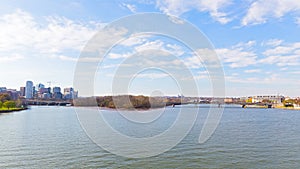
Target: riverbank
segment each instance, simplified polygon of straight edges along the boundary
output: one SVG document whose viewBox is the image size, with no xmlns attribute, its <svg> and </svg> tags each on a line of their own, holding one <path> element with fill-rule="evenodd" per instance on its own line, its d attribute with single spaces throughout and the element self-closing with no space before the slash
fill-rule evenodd
<svg viewBox="0 0 300 169">
<path fill-rule="evenodd" d="M 28 109 L 29 108 L 9 108 L 11 109 L 4 108 L 0 108 L 0 113 L 10 113 L 11 112 L 20 111 Z"/>
<path fill-rule="evenodd" d="M 279 106 L 274 108 L 279 109 L 292 110 L 300 110 L 300 107 L 287 107 Z"/>
<path fill-rule="evenodd" d="M 242 105 L 242 108 L 251 108 L 265 109 L 272 108 L 277 109 L 292 110 L 300 110 L 300 107 L 292 107 L 278 106 L 270 107 L 266 105 L 265 106 L 263 105 L 247 105 L 244 107 Z"/>
</svg>

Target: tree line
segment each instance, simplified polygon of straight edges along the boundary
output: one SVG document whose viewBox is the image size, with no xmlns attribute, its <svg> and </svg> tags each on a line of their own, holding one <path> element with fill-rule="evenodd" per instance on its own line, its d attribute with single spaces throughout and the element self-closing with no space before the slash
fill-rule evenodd
<svg viewBox="0 0 300 169">
<path fill-rule="evenodd" d="M 20 100 L 15 100 L 17 101 L 12 100 L 9 94 L 5 93 L 0 93 L 0 109 L 3 109 L 4 108 L 9 110 L 10 109 L 18 107 L 21 107 L 22 104 Z"/>
<path fill-rule="evenodd" d="M 80 98 L 76 99 L 73 101 L 75 106 L 96 106 L 101 107 L 112 108 L 137 109 L 142 109 L 159 108 L 175 104 L 181 104 L 181 100 L 180 98 L 176 99 L 172 98 L 173 99 L 162 97 L 152 97 L 140 95 L 139 96 L 127 95 L 120 95 L 118 96 L 100 96 L 94 97 Z"/>
</svg>

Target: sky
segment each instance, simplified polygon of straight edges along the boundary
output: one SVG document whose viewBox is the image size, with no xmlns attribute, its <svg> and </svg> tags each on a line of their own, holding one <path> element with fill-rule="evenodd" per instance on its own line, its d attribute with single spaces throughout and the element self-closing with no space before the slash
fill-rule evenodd
<svg viewBox="0 0 300 169">
<path fill-rule="evenodd" d="M 195 26 L 208 40 L 214 48 L 224 71 L 225 85 L 225 92 L 227 97 L 258 95 L 279 94 L 294 97 L 300 95 L 300 1 L 294 0 L 216 0 L 212 1 L 200 0 L 192 0 L 188 1 L 180 0 L 124 0 L 97 0 L 83 1 L 69 0 L 55 1 L 33 0 L 28 1 L 4 0 L 0 2 L 0 69 L 1 75 L 0 86 L 17 89 L 21 86 L 25 86 L 26 80 L 31 80 L 35 84 L 42 83 L 47 86 L 51 81 L 51 87 L 57 86 L 66 87 L 73 86 L 74 74 L 80 55 L 90 39 L 106 26 L 124 17 L 147 12 L 159 13 L 177 17 Z M 183 72 L 182 67 L 189 70 L 196 81 L 200 96 L 211 96 L 213 91 L 208 71 L 193 54 L 193 52 L 181 42 L 168 37 L 152 34 L 142 34 L 130 37 L 115 45 L 106 55 L 95 76 L 94 95 L 107 95 L 112 94 L 114 80 L 121 65 L 125 66 L 129 58 L 134 58 L 135 53 L 144 58 L 155 53 L 156 62 L 149 63 L 148 66 L 166 68 L 166 62 L 177 66 L 177 72 Z M 150 95 L 156 92 L 160 92 L 166 95 L 176 95 L 181 93 L 178 87 L 178 81 L 162 70 L 150 68 L 146 70 L 142 70 L 131 79 L 128 89 L 129 93 Z M 116 36 L 125 34 L 126 30 L 108 32 Z M 161 50 L 150 54 L 146 50 Z M 145 60 L 139 62 L 145 63 Z"/>
</svg>

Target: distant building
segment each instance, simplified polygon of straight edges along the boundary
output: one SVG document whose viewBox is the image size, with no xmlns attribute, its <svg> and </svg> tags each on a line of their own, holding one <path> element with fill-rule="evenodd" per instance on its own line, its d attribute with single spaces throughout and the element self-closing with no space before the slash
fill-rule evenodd
<svg viewBox="0 0 300 169">
<path fill-rule="evenodd" d="M 50 94 L 52 93 L 43 93 L 41 97 L 41 98 L 46 99 L 50 99 L 52 95 Z"/>
<path fill-rule="evenodd" d="M 33 98 L 33 82 L 32 81 L 27 81 L 26 83 L 25 92 L 25 96 L 28 100 L 29 99 Z"/>
<path fill-rule="evenodd" d="M 51 98 L 51 88 L 50 87 L 48 88 L 39 88 L 38 93 L 38 98 L 48 99 Z"/>
<path fill-rule="evenodd" d="M 57 93 L 61 92 L 61 88 L 59 87 L 53 87 L 52 93 L 53 91 L 53 93 Z"/>
<path fill-rule="evenodd" d="M 252 96 L 252 103 L 258 103 L 268 101 L 272 103 L 274 103 L 279 104 L 283 102 L 284 98 L 284 96 L 274 95 L 267 95 L 263 96 Z"/>
<path fill-rule="evenodd" d="M 74 99 L 78 97 L 78 91 L 73 91 L 75 90 L 71 87 L 69 88 L 65 88 L 64 91 L 64 99 Z"/>
<path fill-rule="evenodd" d="M 0 87 L 0 93 L 6 92 L 7 88 L 5 87 Z"/>
<path fill-rule="evenodd" d="M 33 98 L 37 98 L 38 96 L 38 92 L 35 87 L 34 85 L 33 88 Z"/>
<path fill-rule="evenodd" d="M 42 88 L 45 88 L 45 85 L 41 83 L 40 82 L 37 86 L 36 84 L 36 88 L 38 91 Z"/>
<path fill-rule="evenodd" d="M 21 97 L 25 96 L 25 94 L 26 88 L 24 87 L 20 87 L 20 96 L 23 96 Z"/>
<path fill-rule="evenodd" d="M 227 103 L 233 103 L 233 98 L 224 98 L 224 102 Z"/>
<path fill-rule="evenodd" d="M 20 93 L 15 89 L 7 89 L 6 93 L 9 94 L 11 99 L 13 100 L 17 100 L 19 97 Z"/>
<path fill-rule="evenodd" d="M 61 88 L 59 87 L 53 87 L 52 94 L 52 98 L 55 99 L 62 99 L 63 97 L 62 93 L 61 92 Z"/>
</svg>

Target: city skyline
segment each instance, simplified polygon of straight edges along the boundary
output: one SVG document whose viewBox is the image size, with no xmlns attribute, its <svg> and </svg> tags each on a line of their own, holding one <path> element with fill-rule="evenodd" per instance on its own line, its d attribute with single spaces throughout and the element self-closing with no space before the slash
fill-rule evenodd
<svg viewBox="0 0 300 169">
<path fill-rule="evenodd" d="M 167 0 L 147 1 L 101 1 L 85 2 L 68 0 L 64 3 L 41 1 L 20 2 L 10 1 L 0 2 L 0 59 L 2 78 L 0 85 L 17 89 L 28 80 L 36 79 L 44 84 L 51 81 L 53 86 L 73 86 L 74 71 L 82 49 L 90 38 L 104 26 L 124 16 L 146 12 L 157 12 L 177 16 L 196 26 L 212 43 L 224 69 L 226 96 L 235 97 L 254 95 L 284 95 L 295 97 L 300 95 L 299 81 L 300 69 L 300 2 L 285 0 L 266 1 L 258 0 L 243 1 L 237 2 L 229 0 L 219 0 L 211 2 L 193 0 L 188 3 L 182 0 L 171 1 Z M 119 64 L 134 53 L 147 49 L 157 48 L 162 49 L 176 56 L 181 57 L 185 65 L 190 69 L 197 81 L 200 95 L 207 96 L 212 96 L 210 80 L 206 70 L 197 64 L 198 60 L 193 57 L 179 42 L 162 37 L 148 35 L 130 38 L 117 45 L 107 56 L 104 63 L 95 76 L 95 95 L 111 95 L 111 84 L 116 70 Z M 173 82 L 166 74 L 155 71 L 149 71 L 137 75 L 129 93 L 150 95 L 152 90 L 158 88 L 165 91 L 164 95 L 175 95 L 180 94 L 175 86 L 168 86 Z M 112 33 L 122 35 L 122 31 Z"/>
<path fill-rule="evenodd" d="M 29 80 L 30 81 L 26 81 L 25 85 L 21 85 L 17 88 L 12 88 L 8 86 L 0 86 L 0 93 L 3 92 L 15 90 L 16 91 L 23 93 L 22 90 L 25 90 L 24 93 L 25 98 L 28 98 L 26 97 L 27 83 L 30 82 L 28 83 L 32 82 L 32 84 L 30 84 L 32 91 L 30 92 L 38 92 L 40 88 L 46 89 L 50 89 L 51 94 L 52 92 L 55 93 L 55 90 L 59 90 L 56 92 L 61 92 L 63 88 L 64 90 L 68 89 L 72 89 L 77 92 L 77 97 L 81 97 L 82 96 L 78 95 L 79 91 L 77 91 L 72 87 L 68 86 L 66 87 L 62 87 L 57 85 L 53 86 L 49 86 L 48 84 L 47 88 L 42 82 L 34 83 L 33 81 Z M 269 95 L 265 94 L 253 94 L 241 96 L 224 96 L 224 98 L 234 98 L 253 97 L 259 97 L 270 96 L 274 97 L 277 96 L 290 98 L 290 96 L 286 95 L 283 93 L 274 93 Z M 164 96 L 173 97 L 195 97 L 193 96 L 184 96 L 179 93 L 176 95 L 166 95 Z M 85 97 L 102 96 L 112 96 L 109 94 L 107 95 L 95 95 L 87 96 Z M 200 96 L 195 96 L 200 98 L 203 97 L 213 98 L 212 96 L 198 95 Z M 291 98 L 299 98 L 300 96 L 295 96 Z M 150 95 L 144 95 L 147 96 L 152 96 Z M 136 94 L 131 94 L 134 95 Z"/>
<path fill-rule="evenodd" d="M 5 86 L 0 86 L 0 93 L 9 94 L 10 96 L 13 100 L 22 99 L 46 99 L 65 100 L 77 98 L 78 98 L 78 91 L 77 91 L 72 87 L 51 86 L 50 82 L 48 87 L 41 83 L 33 83 L 33 81 L 26 81 L 25 85 L 21 86 L 18 88 L 12 88 Z"/>
</svg>

